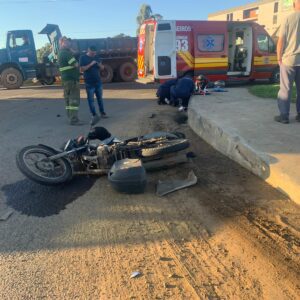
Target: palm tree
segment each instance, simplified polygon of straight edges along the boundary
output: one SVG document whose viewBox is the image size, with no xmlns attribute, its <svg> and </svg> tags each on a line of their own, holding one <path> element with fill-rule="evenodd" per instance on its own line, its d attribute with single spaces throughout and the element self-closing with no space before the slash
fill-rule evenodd
<svg viewBox="0 0 300 300">
<path fill-rule="evenodd" d="M 163 18 L 162 15 L 158 14 L 153 14 L 152 10 L 150 5 L 146 4 L 142 4 L 142 5 L 140 8 L 139 13 L 136 19 L 138 26 L 137 31 L 137 35 L 139 34 L 139 30 L 141 25 L 142 25 L 144 21 L 148 19 L 153 18 L 157 20 L 161 20 Z"/>
</svg>

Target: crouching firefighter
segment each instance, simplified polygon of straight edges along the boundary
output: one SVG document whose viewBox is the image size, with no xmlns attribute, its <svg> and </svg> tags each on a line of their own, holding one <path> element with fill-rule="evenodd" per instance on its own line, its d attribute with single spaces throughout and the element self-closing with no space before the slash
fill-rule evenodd
<svg viewBox="0 0 300 300">
<path fill-rule="evenodd" d="M 181 104 L 180 109 L 181 110 L 185 110 L 187 109 L 190 98 L 193 93 L 195 89 L 195 85 L 191 76 L 187 75 L 186 76 L 182 78 L 177 81 L 176 85 L 172 86 L 170 91 L 171 99 L 171 104 L 175 106 L 179 104 Z M 181 103 L 180 102 L 181 99 Z"/>
<path fill-rule="evenodd" d="M 159 105 L 164 104 L 169 104 L 170 102 L 171 97 L 170 92 L 171 87 L 177 83 L 177 79 L 172 79 L 170 80 L 169 80 L 160 85 L 156 93 L 156 95 L 159 99 L 158 98 L 158 103 Z"/>
<path fill-rule="evenodd" d="M 80 102 L 80 89 L 79 80 L 80 76 L 79 69 L 79 65 L 73 54 L 71 50 L 71 40 L 63 36 L 60 41 L 60 50 L 58 56 L 59 70 L 61 74 L 61 79 L 64 90 L 65 107 L 68 118 L 71 125 L 82 125 L 78 117 L 78 113 Z"/>
</svg>

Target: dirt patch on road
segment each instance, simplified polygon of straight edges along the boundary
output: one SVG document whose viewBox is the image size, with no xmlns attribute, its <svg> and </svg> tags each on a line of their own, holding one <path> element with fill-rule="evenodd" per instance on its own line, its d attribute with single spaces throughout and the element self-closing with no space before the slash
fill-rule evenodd
<svg viewBox="0 0 300 300">
<path fill-rule="evenodd" d="M 193 235 L 199 237 L 191 241 L 177 244 L 171 243 L 175 248 L 181 250 L 187 247 L 187 261 L 182 262 L 186 268 L 197 270 L 190 278 L 194 283 L 208 282 L 208 286 L 196 289 L 198 296 L 211 298 L 256 298 L 273 299 L 296 298 L 299 290 L 300 218 L 299 207 L 273 188 L 252 174 L 213 149 L 191 131 L 189 127 L 181 121 L 184 117 L 175 111 L 168 108 L 161 108 L 161 112 L 151 123 L 151 129 L 158 130 L 183 131 L 191 142 L 191 149 L 196 155 L 188 165 L 181 166 L 180 174 L 186 174 L 192 168 L 199 179 L 198 185 L 183 192 L 184 198 L 180 193 L 172 195 L 169 199 L 177 199 L 177 211 L 183 215 L 185 219 L 190 219 L 185 224 Z M 179 175 L 178 168 L 165 172 L 165 177 L 176 179 Z M 199 269 L 203 263 L 206 267 L 206 271 L 199 275 Z M 207 249 L 197 250 L 204 241 Z M 206 237 L 201 236 L 202 226 L 206 232 Z M 207 211 L 207 215 L 201 217 L 204 207 Z M 186 199 L 193 199 L 193 204 Z M 218 279 L 223 274 L 222 280 Z"/>
<path fill-rule="evenodd" d="M 6 222 L 1 224 L 0 261 L 0 299 L 202 299 L 297 299 L 299 291 L 299 208 L 277 191 L 238 165 L 217 152 L 195 135 L 186 124 L 174 121 L 183 118 L 173 108 L 164 106 L 152 106 L 146 115 L 140 111 L 140 121 L 130 117 L 122 123 L 119 133 L 129 136 L 160 130 L 184 132 L 191 142 L 191 149 L 196 155 L 190 163 L 166 170 L 149 173 L 147 191 L 141 195 L 125 195 L 115 192 L 104 177 L 85 187 L 85 193 L 76 195 L 76 201 L 64 202 L 66 206 L 59 213 L 43 218 L 16 213 Z M 198 178 L 197 185 L 160 198 L 155 195 L 156 185 L 159 179 L 185 178 L 192 168 Z M 137 278 L 129 278 L 134 271 L 141 272 Z M 17 197 L 19 203 L 23 202 L 21 197 Z M 34 198 L 33 205 L 38 199 Z"/>
</svg>

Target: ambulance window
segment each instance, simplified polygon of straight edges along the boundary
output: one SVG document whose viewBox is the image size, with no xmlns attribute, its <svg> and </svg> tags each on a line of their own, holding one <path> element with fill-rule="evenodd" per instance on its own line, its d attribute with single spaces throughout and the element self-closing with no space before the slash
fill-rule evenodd
<svg viewBox="0 0 300 300">
<path fill-rule="evenodd" d="M 202 52 L 222 52 L 224 49 L 224 35 L 215 35 L 211 34 L 213 35 L 198 35 L 198 49 Z"/>
<path fill-rule="evenodd" d="M 164 23 L 162 24 L 158 24 L 158 29 L 156 30 L 161 31 L 171 30 L 171 26 L 170 23 Z"/>
<path fill-rule="evenodd" d="M 259 51 L 260 50 L 264 52 L 269 52 L 269 39 L 267 35 L 263 34 L 259 35 L 258 35 L 257 39 Z"/>
</svg>

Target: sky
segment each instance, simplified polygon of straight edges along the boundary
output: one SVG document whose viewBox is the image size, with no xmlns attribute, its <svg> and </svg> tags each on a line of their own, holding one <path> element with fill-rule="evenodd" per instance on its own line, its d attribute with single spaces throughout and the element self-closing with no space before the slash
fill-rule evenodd
<svg viewBox="0 0 300 300">
<path fill-rule="evenodd" d="M 133 36 L 135 36 L 137 26 L 136 19 L 140 6 L 145 3 L 151 6 L 153 13 L 158 13 L 162 15 L 164 19 L 177 20 L 203 20 L 207 19 L 208 14 L 216 11 L 250 3 L 255 1 L 247 0 L 219 0 L 215 1 L 199 0 L 145 0 L 143 1 L 135 0 L 50 0 L 0 0 L 0 48 L 5 47 L 6 35 L 7 31 L 21 29 L 29 29 L 33 31 L 34 36 L 37 48 L 43 46 L 47 41 L 46 37 L 37 33 L 48 23 L 59 24 L 62 34 L 74 38 L 99 38 L 113 36 L 122 33 Z"/>
</svg>

